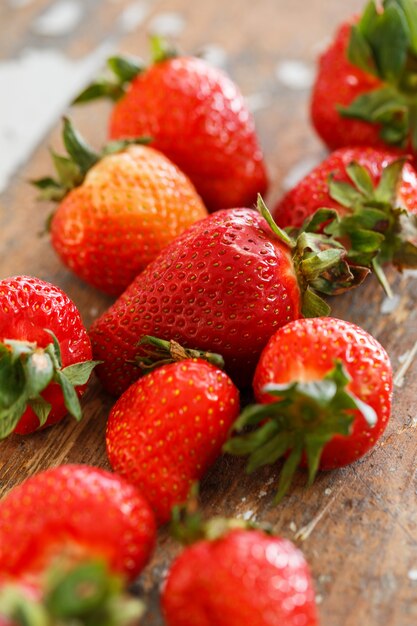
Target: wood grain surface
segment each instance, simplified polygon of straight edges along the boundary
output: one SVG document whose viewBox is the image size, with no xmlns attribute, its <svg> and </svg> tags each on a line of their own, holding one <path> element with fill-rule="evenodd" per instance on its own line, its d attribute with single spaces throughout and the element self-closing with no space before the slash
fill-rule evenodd
<svg viewBox="0 0 417 626">
<path fill-rule="evenodd" d="M 392 419 L 380 444 L 362 460 L 345 469 L 321 474 L 312 488 L 304 489 L 305 475 L 300 471 L 290 494 L 279 506 L 272 506 L 277 469 L 271 466 L 248 478 L 239 459 L 220 458 L 202 483 L 202 507 L 209 514 L 241 515 L 248 519 L 270 522 L 277 532 L 299 543 L 312 567 L 323 626 L 415 626 L 417 622 L 417 443 L 417 360 L 412 361 L 402 384 L 395 389 Z M 305 0 L 241 0 L 194 2 L 187 0 L 129 2 L 125 0 L 73 0 L 82 10 L 82 17 L 70 32 L 57 36 L 52 33 L 40 35 L 32 25 L 54 4 L 45 0 L 1 0 L 0 76 L 6 62 L 21 59 L 24 50 L 58 51 L 76 64 L 106 43 L 107 48 L 146 56 L 148 27 L 180 31 L 180 44 L 186 51 L 196 51 L 207 45 L 212 57 L 222 61 L 254 108 L 257 126 L 269 168 L 271 184 L 268 200 L 273 203 L 292 180 L 326 153 L 308 122 L 309 83 L 316 57 L 338 23 L 362 6 L 362 1 Z M 61 286 L 77 304 L 87 325 L 110 304 L 110 300 L 75 278 L 62 266 L 52 250 L 47 237 L 38 236 L 50 207 L 36 202 L 36 194 L 26 181 L 50 172 L 49 146 L 60 147 L 58 119 L 63 110 L 58 110 L 50 120 L 51 131 L 13 175 L 0 200 L 0 277 L 21 273 L 32 274 Z M 2 494 L 34 472 L 63 463 L 80 462 L 107 467 L 103 434 L 111 400 L 94 380 L 83 401 L 85 417 L 79 425 L 70 419 L 50 429 L 25 438 L 13 436 L 0 445 L 0 490 Z M 400 367 L 400 361 L 417 341 L 417 272 L 405 272 L 402 276 L 389 273 L 397 298 L 389 304 L 373 278 L 357 291 L 334 302 L 333 314 L 361 325 L 376 336 L 389 352 L 395 373 Z M 147 626 L 164 624 L 158 609 L 160 583 L 177 549 L 162 529 L 156 554 L 136 586 L 150 607 L 143 623 Z M 81 131 L 97 146 L 104 140 L 109 105 L 103 103 L 70 111 Z M 22 83 L 15 92 L 27 100 L 27 116 L 31 116 L 31 95 Z M 0 121 L 0 134 L 9 131 L 7 118 Z M 76 94 L 68 92 L 67 103 Z"/>
</svg>

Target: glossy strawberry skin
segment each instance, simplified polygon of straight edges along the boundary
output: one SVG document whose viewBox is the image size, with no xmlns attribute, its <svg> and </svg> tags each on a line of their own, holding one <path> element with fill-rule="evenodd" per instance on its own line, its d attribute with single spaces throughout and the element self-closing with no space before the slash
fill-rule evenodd
<svg viewBox="0 0 417 626">
<path fill-rule="evenodd" d="M 348 60 L 347 53 L 351 27 L 357 18 L 353 18 L 350 22 L 342 24 L 330 46 L 320 57 L 318 73 L 313 90 L 311 104 L 311 116 L 314 127 L 321 138 L 331 150 L 344 146 L 358 145 L 371 146 L 383 149 L 387 147 L 383 140 L 379 137 L 380 126 L 359 120 L 345 118 L 341 116 L 338 110 L 339 105 L 346 106 L 350 104 L 360 95 L 374 90 L 382 86 L 380 80 L 355 66 Z"/>
<path fill-rule="evenodd" d="M 355 161 L 367 169 L 375 186 L 379 183 L 383 169 L 399 156 L 386 150 L 379 150 L 369 147 L 358 146 L 341 148 L 335 151 L 329 156 L 299 183 L 292 189 L 288 191 L 276 206 L 273 212 L 274 218 L 279 225 L 284 228 L 289 226 L 300 227 L 307 218 L 312 216 L 318 208 L 335 208 L 340 215 L 344 215 L 347 210 L 329 195 L 329 176 L 332 175 L 336 181 L 350 182 L 346 169 L 351 162 Z M 403 168 L 401 181 L 397 189 L 397 205 L 405 208 L 411 213 L 417 213 L 417 172 L 410 163 L 405 163 Z"/>
<path fill-rule="evenodd" d="M 257 531 L 233 530 L 222 538 L 212 541 L 201 541 L 185 549 L 172 565 L 162 595 L 163 612 L 168 626 L 240 626 L 247 623 L 253 626 L 317 626 L 318 622 L 311 579 L 308 567 L 301 552 L 289 541 Z"/>
<path fill-rule="evenodd" d="M 185 501 L 192 483 L 201 478 L 220 453 L 231 426 L 237 417 L 239 409 L 239 394 L 229 377 L 223 372 L 207 362 L 196 359 L 188 359 L 156 369 L 132 385 L 121 397 L 114 406 L 109 417 L 106 436 L 108 457 L 114 470 L 140 489 L 144 493 L 154 510 L 159 522 L 163 523 L 169 520 L 172 507 Z"/>
<path fill-rule="evenodd" d="M 306 381 L 320 380 L 333 368 L 336 360 L 340 360 L 352 379 L 347 388 L 361 400 L 371 406 L 376 411 L 377 421 L 376 426 L 370 427 L 360 412 L 356 411 L 350 436 L 335 435 L 325 446 L 320 459 L 320 469 L 328 470 L 346 465 L 358 459 L 373 447 L 385 429 L 390 416 L 392 393 L 392 372 L 389 358 L 385 350 L 374 338 L 361 328 L 349 322 L 333 318 L 315 318 L 295 321 L 280 329 L 273 335 L 262 353 L 255 373 L 253 385 L 256 399 L 262 403 L 273 402 L 275 398 L 262 391 L 267 383 L 288 383 L 294 381 Z"/>
<path fill-rule="evenodd" d="M 17 276 L 0 280 L 0 341 L 7 339 L 25 340 L 37 343 L 39 347 L 45 347 L 53 341 L 45 329 L 52 331 L 57 338 L 60 345 L 63 367 L 90 360 L 92 354 L 90 341 L 80 315 L 75 305 L 61 289 L 37 278 L 26 276 Z M 52 406 L 51 411 L 44 426 L 49 426 L 61 420 L 67 413 L 61 389 L 57 384 L 51 383 L 41 395 Z M 19 434 L 27 434 L 39 429 L 39 419 L 29 406 L 14 431 Z M 76 391 L 80 397 L 84 391 L 85 386 L 79 386 Z"/>
<path fill-rule="evenodd" d="M 82 185 L 74 189 L 63 199 L 53 217 L 51 225 L 51 240 L 54 248 L 65 264 L 81 278 L 93 286 L 111 295 L 119 295 L 132 281 L 159 253 L 166 246 L 194 222 L 205 217 L 207 212 L 193 185 L 183 173 L 163 155 L 150 147 L 135 145 L 127 148 L 122 152 L 104 157 L 89 170 Z"/>
<path fill-rule="evenodd" d="M 45 571 L 55 558 L 66 557 L 71 559 L 94 558 L 104 559 L 113 572 L 121 574 L 128 580 L 133 580 L 147 563 L 155 542 L 155 521 L 148 503 L 137 490 L 122 478 L 102 470 L 84 465 L 63 465 L 35 475 L 12 490 L 0 503 L 0 576 L 20 580 L 34 580 Z"/>
<path fill-rule="evenodd" d="M 185 172 L 193 182 L 210 211 L 238 206 L 250 206 L 256 202 L 257 193 L 266 193 L 267 180 L 261 151 L 255 133 L 254 121 L 237 86 L 222 72 L 200 59 L 189 57 L 180 57 L 156 63 L 135 78 L 124 97 L 114 106 L 110 121 L 109 134 L 112 139 L 150 135 L 153 139 L 153 146 L 165 154 Z"/>
<path fill-rule="evenodd" d="M 289 249 L 272 232 L 265 221 L 256 211 L 248 209 L 233 209 L 216 212 L 193 226 L 165 250 L 132 284 L 108 311 L 92 325 L 90 334 L 96 359 L 105 361 L 96 370 L 107 390 L 114 394 L 119 394 L 138 378 L 138 369 L 133 362 L 138 351 L 137 343 L 144 334 L 175 340 L 185 346 L 221 353 L 226 363 L 226 369 L 238 386 L 250 383 L 260 353 L 273 332 L 282 325 L 301 316 L 300 292 Z"/>
</svg>

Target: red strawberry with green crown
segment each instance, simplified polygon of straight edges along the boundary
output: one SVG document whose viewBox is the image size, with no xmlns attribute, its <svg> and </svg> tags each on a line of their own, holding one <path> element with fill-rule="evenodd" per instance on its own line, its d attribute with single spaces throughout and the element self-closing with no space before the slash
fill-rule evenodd
<svg viewBox="0 0 417 626">
<path fill-rule="evenodd" d="M 261 355 L 256 369 L 253 386 L 258 404 L 246 407 L 233 427 L 237 434 L 250 425 L 256 429 L 251 432 L 231 438 L 224 449 L 232 454 L 249 456 L 247 470 L 251 472 L 264 465 L 274 463 L 281 458 L 285 458 L 279 481 L 277 501 L 286 493 L 298 464 L 307 465 L 310 485 L 319 469 L 328 470 L 344 466 L 358 459 L 374 446 L 385 429 L 390 416 L 392 393 L 392 372 L 389 358 L 383 347 L 368 333 L 352 323 L 332 318 L 299 319 L 278 330 L 271 338 Z"/>
<path fill-rule="evenodd" d="M 323 235 L 305 232 L 295 241 L 276 226 L 261 199 L 259 205 L 264 217 L 252 209 L 233 209 L 220 211 L 195 224 L 161 253 L 157 259 L 142 272 L 109 310 L 91 325 L 90 334 L 96 357 L 104 362 L 96 369 L 106 389 L 118 395 L 141 375 L 135 359 L 142 353 L 138 343 L 143 336 L 150 334 L 169 340 L 173 339 L 186 347 L 213 350 L 223 355 L 227 370 L 240 387 L 249 383 L 261 351 L 275 330 L 302 315 L 324 315 L 330 309 L 317 294 L 340 293 L 360 282 L 369 270 L 354 267 L 351 271 L 345 261 L 345 251 L 342 245 Z"/>
<path fill-rule="evenodd" d="M 309 626 L 319 626 L 313 585 L 308 565 L 302 553 L 289 541 L 252 526 L 242 520 L 214 518 L 202 523 L 197 513 L 191 513 L 184 521 L 176 510 L 173 522 L 174 533 L 186 546 L 171 566 L 163 587 L 161 600 L 164 617 L 168 626 Z"/>
<path fill-rule="evenodd" d="M 148 135 L 153 138 L 153 146 L 162 152 L 187 174 L 194 184 L 210 211 L 237 206 L 250 206 L 256 202 L 257 193 L 266 193 L 267 179 L 262 154 L 255 132 L 254 121 L 238 88 L 226 74 L 210 65 L 202 59 L 189 56 L 179 56 L 157 38 L 153 38 L 154 63 L 147 67 L 140 60 L 129 57 L 114 57 L 109 59 L 108 65 L 115 79 L 100 79 L 81 94 L 75 102 L 85 102 L 102 96 L 109 97 L 115 101 L 109 124 L 109 135 L 113 140 Z"/>
<path fill-rule="evenodd" d="M 75 305 L 61 289 L 37 278 L 26 276 L 17 276 L 0 280 L 0 439 L 14 432 L 27 435 L 41 427 L 49 426 L 59 421 L 68 413 L 81 420 L 80 398 L 96 363 L 91 360 L 91 344 L 79 313 Z"/>
<path fill-rule="evenodd" d="M 148 503 L 135 488 L 120 477 L 99 469 L 83 465 L 64 465 L 40 473 L 28 479 L 10 492 L 0 503 L 0 613 L 13 618 L 26 610 L 28 614 L 27 624 L 73 623 L 75 618 L 79 624 L 111 626 L 131 623 L 131 617 L 137 614 L 136 600 L 132 605 L 120 596 L 125 584 L 135 578 L 147 563 L 155 543 L 155 521 Z M 52 620 L 36 621 L 34 611 L 45 617 L 45 610 Z M 28 593 L 27 585 L 33 589 Z"/>
<path fill-rule="evenodd" d="M 179 359 L 185 359 L 159 367 L 134 383 L 119 399 L 110 412 L 106 435 L 108 457 L 114 470 L 140 489 L 152 506 L 159 522 L 163 523 L 169 520 L 173 506 L 185 500 L 193 482 L 201 478 L 220 453 L 229 431 L 239 412 L 239 393 L 228 376 L 217 367 L 204 360 L 188 358 L 178 345 L 173 341 L 170 348 L 176 350 Z M 162 347 L 169 343 L 152 338 L 148 340 Z M 214 362 L 219 363 L 219 356 L 214 354 Z M 205 357 L 211 359 L 211 355 Z"/>
<path fill-rule="evenodd" d="M 360 146 L 340 148 L 329 156 L 280 200 L 273 211 L 274 220 L 283 228 L 292 227 L 298 228 L 318 211 L 314 218 L 319 230 L 340 239 L 348 249 L 348 260 L 352 263 L 358 263 L 373 268 L 388 294 L 392 295 L 381 266 L 390 261 L 399 269 L 417 267 L 417 173 L 410 163 L 390 152 Z M 331 211 L 336 211 L 338 217 L 328 222 Z"/>
<path fill-rule="evenodd" d="M 342 24 L 332 43 L 320 58 L 318 74 L 313 91 L 311 106 L 312 121 L 320 137 L 332 149 L 348 145 L 362 145 L 378 147 L 391 147 L 401 152 L 417 154 L 417 71 L 416 67 L 417 49 L 417 5 L 414 0 L 384 0 L 380 5 L 370 0 L 360 18 L 354 18 Z"/>
<path fill-rule="evenodd" d="M 57 180 L 47 177 L 33 182 L 41 191 L 41 197 L 60 202 L 50 219 L 51 243 L 64 264 L 89 284 L 111 295 L 119 295 L 146 266 L 157 257 L 160 251 L 193 223 L 207 216 L 207 211 L 189 179 L 161 153 L 148 146 L 139 144 L 150 140 L 138 139 L 111 142 L 99 153 L 93 150 L 74 128 L 70 120 L 64 119 L 63 140 L 69 156 L 52 155 L 58 176 Z"/>
</svg>

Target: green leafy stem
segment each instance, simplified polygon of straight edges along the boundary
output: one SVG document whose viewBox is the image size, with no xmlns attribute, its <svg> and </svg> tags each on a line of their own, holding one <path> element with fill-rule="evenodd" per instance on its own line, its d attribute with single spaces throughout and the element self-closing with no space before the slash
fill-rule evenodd
<svg viewBox="0 0 417 626">
<path fill-rule="evenodd" d="M 39 347 L 36 342 L 23 341 L 12 339 L 4 339 L 0 344 L 0 439 L 7 437 L 15 428 L 28 407 L 32 409 L 39 420 L 39 427 L 45 425 L 52 408 L 42 395 L 43 391 L 52 383 L 58 384 L 61 388 L 65 405 L 69 413 L 78 420 L 82 418 L 82 413 L 76 387 L 86 384 L 97 361 L 83 361 L 63 368 L 60 346 L 56 336 L 50 330 L 46 330 L 51 336 L 52 341 L 44 348 Z"/>
<path fill-rule="evenodd" d="M 351 380 L 341 361 L 337 360 L 333 369 L 322 380 L 307 382 L 291 382 L 287 384 L 269 383 L 262 391 L 276 398 L 274 402 L 250 405 L 245 408 L 233 426 L 233 432 L 240 433 L 248 427 L 256 427 L 249 432 L 231 437 L 224 447 L 224 451 L 239 456 L 249 456 L 246 472 L 250 473 L 265 465 L 275 463 L 278 459 L 285 457 L 279 480 L 275 501 L 279 502 L 286 493 L 290 485 L 296 469 L 305 456 L 308 469 L 308 483 L 312 484 L 318 470 L 322 452 L 326 444 L 336 435 L 349 436 L 356 411 L 361 413 L 371 428 L 377 421 L 375 410 L 346 388 Z"/>
</svg>

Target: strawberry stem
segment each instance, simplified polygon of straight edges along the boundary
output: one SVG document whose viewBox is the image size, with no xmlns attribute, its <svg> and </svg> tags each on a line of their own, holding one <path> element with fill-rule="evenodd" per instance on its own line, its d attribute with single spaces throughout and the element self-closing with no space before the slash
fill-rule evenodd
<svg viewBox="0 0 417 626">
<path fill-rule="evenodd" d="M 169 341 L 147 335 L 142 337 L 138 344 L 141 348 L 141 352 L 136 357 L 135 363 L 146 373 L 169 363 L 182 361 L 182 360 L 195 358 L 202 359 L 221 369 L 224 369 L 224 359 L 220 354 L 203 351 L 197 349 L 185 348 L 173 340 Z"/>
<path fill-rule="evenodd" d="M 338 217 L 335 211 L 325 209 L 320 211 L 304 224 L 296 239 L 291 237 L 275 223 L 261 196 L 259 194 L 257 208 L 274 234 L 290 249 L 302 296 L 302 313 L 304 317 L 310 317 L 328 315 L 331 307 L 317 294 L 333 295 L 342 293 L 360 284 L 368 274 L 370 270 L 359 265 L 354 268 L 350 267 L 347 261 L 347 252 L 343 245 L 332 236 L 316 232 L 322 224 L 324 210 L 326 221 L 337 221 Z"/>
<path fill-rule="evenodd" d="M 203 520 L 199 507 L 198 498 L 198 494 L 199 488 L 198 483 L 194 483 L 190 491 L 189 497 L 184 504 L 175 506 L 172 511 L 172 517 L 170 527 L 170 532 L 171 536 L 184 545 L 190 545 L 201 540 L 205 540 L 214 541 L 224 536 L 233 529 L 243 529 L 248 530 L 260 528 L 261 526 L 242 519 L 230 518 L 226 518 L 219 516 L 212 517 L 208 520 Z M 264 531 L 269 533 L 269 527 L 262 527 Z"/>
<path fill-rule="evenodd" d="M 174 46 L 169 43 L 165 38 L 159 35 L 154 34 L 150 36 L 151 57 L 153 63 L 160 63 L 178 56 L 178 52 Z"/>
<path fill-rule="evenodd" d="M 384 290 L 389 299 L 393 299 L 394 295 L 382 267 L 379 262 L 377 258 L 372 259 L 372 268 L 374 272 L 377 279 Z"/>
<path fill-rule="evenodd" d="M 116 102 L 123 97 L 127 90 L 129 85 L 134 79 L 137 76 L 145 70 L 146 66 L 142 60 L 133 56 L 119 56 L 111 56 L 107 61 L 108 74 L 100 77 L 85 88 L 74 100 L 71 104 L 82 104 L 103 98 L 107 98 L 114 102 Z"/>
<path fill-rule="evenodd" d="M 273 232 L 278 236 L 281 241 L 291 248 L 295 246 L 296 242 L 282 229 L 277 225 L 273 218 L 262 197 L 259 193 L 257 199 L 257 208 L 259 212 L 264 218 L 267 222 Z"/>
</svg>

